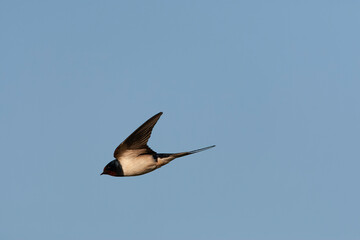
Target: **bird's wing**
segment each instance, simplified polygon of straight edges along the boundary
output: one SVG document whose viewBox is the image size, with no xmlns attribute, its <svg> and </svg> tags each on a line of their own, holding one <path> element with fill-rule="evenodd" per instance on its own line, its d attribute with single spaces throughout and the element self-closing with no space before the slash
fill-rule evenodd
<svg viewBox="0 0 360 240">
<path fill-rule="evenodd" d="M 147 145 L 147 143 L 151 135 L 152 130 L 154 126 L 157 122 L 160 117 L 160 116 L 164 113 L 160 112 L 159 113 L 155 115 L 148 120 L 138 128 L 129 136 L 115 149 L 114 153 L 114 157 L 117 158 L 121 155 L 123 151 L 130 150 L 140 149 L 144 149 L 147 150 L 143 153 L 154 153 L 154 151 L 150 149 Z"/>
</svg>

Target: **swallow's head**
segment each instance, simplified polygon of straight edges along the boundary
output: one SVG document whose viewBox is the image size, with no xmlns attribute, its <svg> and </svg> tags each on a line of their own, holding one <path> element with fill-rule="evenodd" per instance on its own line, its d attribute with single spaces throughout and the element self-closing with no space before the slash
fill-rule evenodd
<svg viewBox="0 0 360 240">
<path fill-rule="evenodd" d="M 116 159 L 107 164 L 104 169 L 101 175 L 106 174 L 104 175 L 119 176 L 124 176 L 122 168 L 118 160 Z"/>
</svg>

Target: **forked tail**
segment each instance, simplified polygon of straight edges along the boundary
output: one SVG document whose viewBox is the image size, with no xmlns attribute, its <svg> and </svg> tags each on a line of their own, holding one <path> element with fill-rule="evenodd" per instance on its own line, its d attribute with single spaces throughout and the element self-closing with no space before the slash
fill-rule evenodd
<svg viewBox="0 0 360 240">
<path fill-rule="evenodd" d="M 160 158 L 170 158 L 168 157 L 173 158 L 170 160 L 177 158 L 185 156 L 196 153 L 207 150 L 208 149 L 215 147 L 217 145 L 214 145 L 206 147 L 191 151 L 178 153 L 159 153 L 156 155 Z"/>
<path fill-rule="evenodd" d="M 191 151 L 178 153 L 159 153 L 155 155 L 156 160 L 157 162 L 157 166 L 158 168 L 162 166 L 163 166 L 176 158 L 182 157 L 188 155 L 199 152 L 215 147 L 215 145 L 214 145 L 207 147 Z"/>
</svg>

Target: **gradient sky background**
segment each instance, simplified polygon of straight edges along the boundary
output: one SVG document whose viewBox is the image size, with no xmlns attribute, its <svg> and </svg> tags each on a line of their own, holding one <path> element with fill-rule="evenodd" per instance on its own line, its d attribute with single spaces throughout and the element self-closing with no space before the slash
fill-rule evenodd
<svg viewBox="0 0 360 240">
<path fill-rule="evenodd" d="M 29 239 L 225 239 L 360 239 L 360 233 L 360 147 L 360 31 L 360 1 L 190 1 L 0 1 L 1 42 L 0 47 L 0 126 L 1 164 L 0 239 Z M 115 178 L 99 175 L 106 164 L 113 159 L 113 151 L 134 129 L 159 111 L 165 112 L 154 129 L 149 146 L 160 152 L 177 152 L 217 144 L 216 148 L 177 160 L 159 170 L 146 175 L 130 178 Z"/>
</svg>

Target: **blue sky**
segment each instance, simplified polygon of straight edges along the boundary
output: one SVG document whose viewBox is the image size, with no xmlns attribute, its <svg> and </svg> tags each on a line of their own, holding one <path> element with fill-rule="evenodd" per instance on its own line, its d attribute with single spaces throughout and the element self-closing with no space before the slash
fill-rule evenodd
<svg viewBox="0 0 360 240">
<path fill-rule="evenodd" d="M 1 1 L 0 6 L 0 122 L 1 166 L 0 239 L 244 239 L 360 239 L 359 151 L 360 129 L 360 80 L 360 28 L 359 1 L 49 1 Z M 131 178 L 115 178 L 99 175 L 106 164 L 111 160 L 114 149 L 137 127 L 159 111 L 165 112 L 154 129 L 149 146 L 158 152 L 179 152 L 216 144 L 216 148 L 179 159 L 150 174 Z"/>
</svg>

